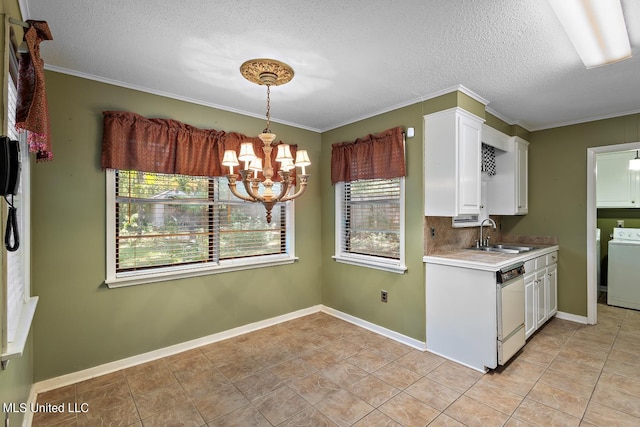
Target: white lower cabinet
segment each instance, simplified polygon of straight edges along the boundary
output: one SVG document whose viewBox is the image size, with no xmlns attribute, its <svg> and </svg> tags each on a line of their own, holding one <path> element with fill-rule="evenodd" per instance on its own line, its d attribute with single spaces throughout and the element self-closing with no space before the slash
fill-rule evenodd
<svg viewBox="0 0 640 427">
<path fill-rule="evenodd" d="M 525 274 L 524 278 L 525 290 L 525 336 L 529 337 L 536 329 L 535 313 L 536 311 L 534 307 L 536 299 L 535 294 L 535 288 L 534 284 L 535 280 L 535 274 Z"/>
<path fill-rule="evenodd" d="M 525 335 L 527 339 L 548 320 L 557 313 L 557 264 L 558 252 L 556 251 L 550 254 L 533 258 L 525 262 Z"/>
<path fill-rule="evenodd" d="M 546 272 L 544 268 L 540 271 L 537 271 L 535 275 L 534 287 L 535 299 L 535 308 L 534 315 L 535 319 L 536 329 L 543 325 L 547 318 L 546 303 L 547 297 L 546 293 L 545 278 Z"/>
<path fill-rule="evenodd" d="M 547 275 L 545 284 L 547 288 L 548 302 L 548 312 L 550 317 L 556 314 L 558 310 L 557 309 L 557 264 L 547 266 Z"/>
</svg>

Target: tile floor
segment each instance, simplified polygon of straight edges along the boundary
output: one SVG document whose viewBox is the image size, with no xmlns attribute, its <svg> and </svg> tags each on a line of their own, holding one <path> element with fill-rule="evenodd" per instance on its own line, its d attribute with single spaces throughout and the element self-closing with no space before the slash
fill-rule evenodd
<svg viewBox="0 0 640 427">
<path fill-rule="evenodd" d="M 89 412 L 76 414 L 35 413 L 34 426 L 317 426 L 620 426 L 639 426 L 640 420 L 640 312 L 610 307 L 600 304 L 598 326 L 588 326 L 554 318 L 532 338 L 520 354 L 507 366 L 485 375 L 429 353 L 413 349 L 322 313 L 312 315 L 155 361 L 44 393 L 38 396 L 39 403 L 88 403 Z"/>
</svg>

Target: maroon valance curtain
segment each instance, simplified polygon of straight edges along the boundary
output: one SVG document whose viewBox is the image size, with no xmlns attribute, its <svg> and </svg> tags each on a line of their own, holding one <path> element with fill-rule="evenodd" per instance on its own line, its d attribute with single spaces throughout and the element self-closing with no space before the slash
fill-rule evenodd
<svg viewBox="0 0 640 427">
<path fill-rule="evenodd" d="M 397 127 L 375 134 L 370 134 L 354 141 L 337 143 L 332 145 L 331 167 L 331 175 L 332 185 L 338 182 L 348 182 L 363 179 L 388 179 L 406 176 L 406 166 L 405 162 L 403 128 Z"/>
<path fill-rule="evenodd" d="M 45 87 L 44 68 L 44 62 L 41 58 L 39 45 L 43 41 L 53 39 L 47 21 L 40 21 L 28 20 L 29 28 L 25 31 L 23 39 L 28 47 L 28 51 L 20 55 L 19 62 L 17 107 L 16 112 L 16 128 L 29 131 L 28 141 L 29 145 L 29 151 L 36 153 L 36 161 L 51 160 L 53 156 L 48 106 Z"/>
<path fill-rule="evenodd" d="M 224 176 L 228 174 L 228 168 L 221 165 L 225 149 L 239 151 L 240 143 L 252 141 L 255 154 L 264 160 L 263 143 L 258 137 L 249 137 L 239 133 L 231 133 L 210 129 L 202 129 L 170 119 L 146 118 L 135 113 L 116 111 L 104 111 L 103 116 L 103 136 L 101 166 L 105 169 L 137 170 L 137 171 L 198 176 Z M 277 148 L 273 147 L 272 162 L 275 174 L 279 169 L 279 163 L 274 161 Z M 291 145 L 291 153 L 295 156 L 297 145 Z"/>
</svg>

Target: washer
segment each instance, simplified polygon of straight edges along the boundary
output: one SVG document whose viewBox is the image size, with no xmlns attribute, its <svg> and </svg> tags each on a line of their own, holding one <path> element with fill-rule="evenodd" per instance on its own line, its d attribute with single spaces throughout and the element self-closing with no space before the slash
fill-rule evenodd
<svg viewBox="0 0 640 427">
<path fill-rule="evenodd" d="M 614 228 L 613 235 L 613 239 L 608 242 L 608 283 L 607 304 L 622 307 L 640 310 L 640 229 L 632 228 Z"/>
</svg>

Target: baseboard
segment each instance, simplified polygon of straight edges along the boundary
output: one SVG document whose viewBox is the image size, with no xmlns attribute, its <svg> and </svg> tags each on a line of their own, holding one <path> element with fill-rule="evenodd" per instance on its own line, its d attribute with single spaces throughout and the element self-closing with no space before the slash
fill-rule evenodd
<svg viewBox="0 0 640 427">
<path fill-rule="evenodd" d="M 330 307 L 322 305 L 321 307 L 321 311 L 330 315 L 381 335 L 411 347 L 422 351 L 426 351 L 426 343 L 412 338 L 394 331 L 356 317 L 339 311 Z"/>
<path fill-rule="evenodd" d="M 138 355 L 68 374 L 35 383 L 32 389 L 34 395 L 96 377 L 179 353 L 251 332 L 321 311 L 322 305 L 314 306 L 239 327 L 193 340 Z"/>
<path fill-rule="evenodd" d="M 33 385 L 29 399 L 35 403 L 37 394 L 79 382 L 165 357 L 261 329 L 318 312 L 322 312 L 414 348 L 426 352 L 426 343 L 409 337 L 394 331 L 323 305 L 317 305 L 311 307 L 225 331 L 182 343 L 116 361 L 68 374 L 38 382 Z M 25 417 L 25 426 L 30 426 L 30 421 L 27 425 Z"/>
<path fill-rule="evenodd" d="M 583 324 L 588 324 L 588 318 L 585 316 L 581 316 L 569 313 L 562 312 L 558 311 L 554 316 L 560 319 L 567 320 Z"/>
<path fill-rule="evenodd" d="M 31 386 L 27 404 L 28 408 L 32 407 L 31 405 L 36 403 L 37 398 L 37 394 L 35 384 Z M 31 427 L 32 425 L 34 412 L 30 411 L 25 411 L 22 426 L 25 427 Z"/>
</svg>

